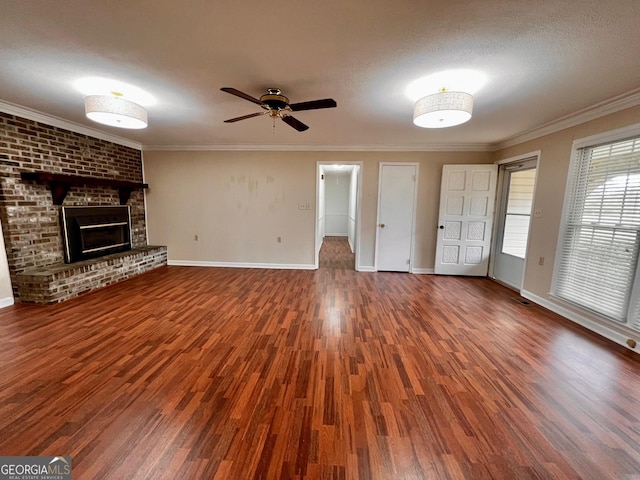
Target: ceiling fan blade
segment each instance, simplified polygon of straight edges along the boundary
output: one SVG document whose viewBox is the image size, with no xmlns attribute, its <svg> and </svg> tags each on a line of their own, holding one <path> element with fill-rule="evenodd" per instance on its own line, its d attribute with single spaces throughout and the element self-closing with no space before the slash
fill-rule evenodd
<svg viewBox="0 0 640 480">
<path fill-rule="evenodd" d="M 261 116 L 266 114 L 269 112 L 256 112 L 258 113 L 254 113 L 230 119 L 224 121 L 224 123 L 232 123 L 250 118 L 256 117 L 257 116 Z"/>
<path fill-rule="evenodd" d="M 285 115 L 281 117 L 283 121 L 295 129 L 300 132 L 307 130 L 309 127 L 295 118 L 289 115 Z"/>
<path fill-rule="evenodd" d="M 261 101 L 249 95 L 234 88 L 228 87 L 224 87 L 220 89 L 220 90 L 231 94 L 252 102 L 254 103 L 262 106 L 263 104 Z"/>
<path fill-rule="evenodd" d="M 298 111 L 316 109 L 333 108 L 337 106 L 336 101 L 330 98 L 325 99 L 310 101 L 291 104 L 289 106 L 292 111 Z"/>
</svg>

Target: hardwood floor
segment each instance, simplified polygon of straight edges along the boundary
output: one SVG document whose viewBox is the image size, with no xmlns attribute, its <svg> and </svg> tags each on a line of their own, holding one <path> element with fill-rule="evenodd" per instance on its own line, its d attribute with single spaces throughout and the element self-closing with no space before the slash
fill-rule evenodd
<svg viewBox="0 0 640 480">
<path fill-rule="evenodd" d="M 487 279 L 384 273 L 357 273 L 351 269 L 322 267 L 316 271 L 165 267 L 56 306 L 15 305 L 0 310 L 0 455 L 72 455 L 74 479 L 482 479 L 640 479 L 640 364 L 638 357 L 536 306 L 524 306 L 514 300 L 514 293 Z"/>
</svg>

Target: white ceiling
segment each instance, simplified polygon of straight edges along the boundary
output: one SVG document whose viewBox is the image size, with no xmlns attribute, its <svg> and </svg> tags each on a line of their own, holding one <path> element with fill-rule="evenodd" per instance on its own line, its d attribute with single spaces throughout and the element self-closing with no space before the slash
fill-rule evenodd
<svg viewBox="0 0 640 480">
<path fill-rule="evenodd" d="M 157 147 L 327 148 L 422 149 L 457 146 L 461 148 L 490 147 L 609 100 L 640 102 L 640 0 L 452 0 L 445 2 L 433 0 L 269 0 L 238 0 L 142 1 L 132 2 L 84 0 L 80 1 L 2 0 L 0 20 L 0 107 L 18 106 L 117 136 L 148 148 Z M 488 76 L 487 84 L 475 94 L 473 120 L 461 126 L 438 130 L 421 129 L 412 124 L 413 101 L 405 95 L 406 86 L 415 79 L 447 69 L 474 69 Z M 74 89 L 73 82 L 87 76 L 112 78 L 140 87 L 155 97 L 158 103 L 148 108 L 149 128 L 135 132 L 97 125 L 84 117 L 83 94 Z M 267 115 L 227 125 L 222 120 L 259 111 L 257 105 L 220 91 L 220 87 L 234 87 L 258 98 L 269 87 L 279 87 L 292 103 L 331 97 L 337 101 L 337 109 L 297 112 L 294 116 L 311 127 L 301 134 L 279 120 L 274 131 Z"/>
<path fill-rule="evenodd" d="M 320 168 L 320 173 L 324 173 L 329 174 L 336 176 L 350 176 L 357 166 L 352 164 L 331 164 L 333 165 L 326 164 L 322 164 L 318 167 Z"/>
</svg>

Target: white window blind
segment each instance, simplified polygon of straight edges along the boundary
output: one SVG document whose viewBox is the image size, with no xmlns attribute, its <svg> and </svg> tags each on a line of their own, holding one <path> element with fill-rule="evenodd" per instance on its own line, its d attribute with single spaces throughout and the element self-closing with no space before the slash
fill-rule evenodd
<svg viewBox="0 0 640 480">
<path fill-rule="evenodd" d="M 562 236 L 560 241 L 554 281 L 554 295 L 588 309 L 612 320 L 638 328 L 638 323 L 627 313 L 639 311 L 630 305 L 633 292 L 639 253 L 640 211 L 640 138 L 633 138 L 579 149 L 571 168 Z"/>
</svg>

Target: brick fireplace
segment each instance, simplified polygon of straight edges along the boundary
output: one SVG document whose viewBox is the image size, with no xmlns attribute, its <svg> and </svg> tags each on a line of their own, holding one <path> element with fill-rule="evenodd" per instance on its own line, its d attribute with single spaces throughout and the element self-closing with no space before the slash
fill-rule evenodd
<svg viewBox="0 0 640 480">
<path fill-rule="evenodd" d="M 142 184 L 142 163 L 140 150 L 0 112 L 0 217 L 15 300 L 51 303 L 70 298 L 86 290 L 99 287 L 166 263 L 166 247 L 147 247 L 143 189 L 131 189 L 123 199 L 122 189 L 115 188 L 107 182 Z M 130 211 L 130 252 L 113 253 L 102 259 L 79 261 L 74 270 L 64 266 L 64 251 L 61 224 L 61 205 L 56 205 L 54 188 L 48 183 L 22 179 L 26 172 L 43 172 L 73 178 L 85 178 L 95 181 L 76 182 L 65 192 L 63 206 L 117 206 L 124 200 Z M 49 293 L 32 295 L 30 291 L 39 282 L 49 282 Z M 88 271 L 92 280 L 85 279 Z"/>
</svg>

